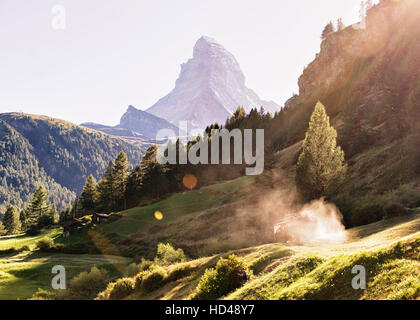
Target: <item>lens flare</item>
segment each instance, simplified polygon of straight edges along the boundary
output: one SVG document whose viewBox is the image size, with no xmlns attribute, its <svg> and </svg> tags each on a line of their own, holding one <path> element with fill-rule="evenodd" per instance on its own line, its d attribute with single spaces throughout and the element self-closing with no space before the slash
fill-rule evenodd
<svg viewBox="0 0 420 320">
<path fill-rule="evenodd" d="M 191 190 L 195 188 L 197 185 L 197 179 L 194 175 L 190 174 L 186 174 L 183 178 L 183 183 L 186 188 Z"/>
<path fill-rule="evenodd" d="M 163 219 L 163 215 L 162 212 L 158 211 L 155 211 L 154 214 L 154 218 L 159 221 Z"/>
</svg>

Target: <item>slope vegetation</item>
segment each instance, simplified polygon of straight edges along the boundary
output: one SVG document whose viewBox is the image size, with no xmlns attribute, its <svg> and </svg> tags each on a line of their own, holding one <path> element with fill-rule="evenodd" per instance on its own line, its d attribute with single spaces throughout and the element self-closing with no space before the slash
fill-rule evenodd
<svg viewBox="0 0 420 320">
<path fill-rule="evenodd" d="M 3 209 L 10 204 L 22 207 L 39 184 L 44 184 L 50 193 L 54 201 L 61 207 L 61 202 L 67 203 L 74 198 L 74 192 L 79 193 L 83 186 L 88 175 L 92 173 L 96 178 L 100 177 L 109 161 L 114 160 L 120 151 L 124 151 L 132 165 L 138 164 L 141 157 L 142 149 L 121 140 L 96 131 L 78 126 L 68 122 L 47 117 L 17 113 L 0 114 L 0 142 L 2 146 L 0 157 L 0 178 L 1 183 L 0 202 Z"/>
</svg>

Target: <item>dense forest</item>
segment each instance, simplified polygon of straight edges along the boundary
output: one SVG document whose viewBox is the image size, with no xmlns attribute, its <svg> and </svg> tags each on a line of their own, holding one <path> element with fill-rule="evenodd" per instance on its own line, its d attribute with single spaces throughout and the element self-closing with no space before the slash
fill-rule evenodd
<svg viewBox="0 0 420 320">
<path fill-rule="evenodd" d="M 78 126 L 68 122 L 47 117 L 15 113 L 0 114 L 0 143 L 1 147 L 0 160 L 0 212 L 4 213 L 8 205 L 12 205 L 22 209 L 39 186 L 44 186 L 52 200 L 60 210 L 74 200 L 75 194 L 81 192 L 84 182 L 90 173 L 99 178 L 103 173 L 107 164 L 121 151 L 125 152 L 131 165 L 135 165 L 140 162 L 142 151 L 141 147 L 131 145 L 121 140 L 96 131 Z"/>
</svg>

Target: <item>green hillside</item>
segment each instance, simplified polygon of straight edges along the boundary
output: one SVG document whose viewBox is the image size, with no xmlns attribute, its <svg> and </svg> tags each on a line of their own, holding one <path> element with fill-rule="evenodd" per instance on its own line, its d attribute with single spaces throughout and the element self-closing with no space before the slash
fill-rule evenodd
<svg viewBox="0 0 420 320">
<path fill-rule="evenodd" d="M 255 276 L 245 285 L 225 298 L 232 299 L 351 299 L 414 298 L 418 296 L 420 227 L 420 214 L 418 210 L 399 218 L 390 219 L 347 230 L 348 241 L 341 244 L 316 243 L 309 245 L 296 245 L 271 243 L 272 229 L 263 230 L 257 220 L 245 225 L 237 222 L 245 217 L 233 209 L 249 197 L 249 189 L 255 182 L 253 178 L 241 178 L 236 180 L 178 194 L 148 206 L 136 208 L 116 214 L 113 221 L 71 236 L 67 239 L 58 238 L 62 232 L 57 228 L 36 237 L 18 236 L 0 237 L 0 250 L 29 246 L 29 250 L 0 254 L 0 298 L 30 298 L 38 288 L 49 289 L 51 267 L 58 263 L 70 268 L 70 279 L 82 271 L 87 271 L 95 265 L 109 270 L 113 279 L 121 277 L 130 263 L 139 256 L 153 257 L 158 242 L 167 242 L 184 249 L 192 260 L 179 264 L 163 266 L 169 275 L 179 269 L 186 270 L 179 276 L 170 278 L 159 288 L 148 293 L 136 292 L 125 298 L 132 299 L 188 299 L 194 297 L 199 280 L 207 268 L 214 267 L 220 257 L 226 257 L 233 253 L 243 258 Z M 42 253 L 35 250 L 36 243 L 45 236 L 55 238 L 57 243 L 62 243 L 70 248 L 88 249 L 90 253 L 81 254 L 55 253 Z M 356 264 L 364 265 L 369 270 L 368 283 L 369 291 L 355 292 L 351 286 L 351 267 Z M 156 210 L 163 213 L 163 220 L 156 220 L 153 214 Z M 234 213 L 229 215 L 230 207 Z"/>
<path fill-rule="evenodd" d="M 46 187 L 53 201 L 61 208 L 63 203 L 67 204 L 75 197 L 75 193 L 80 193 L 88 175 L 93 174 L 96 178 L 100 177 L 109 161 L 114 160 L 119 151 L 124 151 L 133 167 L 139 163 L 143 150 L 139 146 L 134 146 L 117 138 L 111 137 L 105 134 L 64 121 L 47 117 L 17 113 L 0 114 L 0 143 L 2 147 L 0 157 L 0 211 L 4 212 L 5 208 L 9 205 L 14 205 L 20 208 L 28 201 L 31 194 L 35 191 L 36 187 L 42 184 Z"/>
</svg>

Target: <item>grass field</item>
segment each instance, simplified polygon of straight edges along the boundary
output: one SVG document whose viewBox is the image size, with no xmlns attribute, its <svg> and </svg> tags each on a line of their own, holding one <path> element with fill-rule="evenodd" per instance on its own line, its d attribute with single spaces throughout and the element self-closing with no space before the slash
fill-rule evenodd
<svg viewBox="0 0 420 320">
<path fill-rule="evenodd" d="M 0 250 L 28 246 L 31 251 L 19 251 L 0 255 L 0 299 L 25 299 L 31 297 L 39 288 L 50 289 L 52 276 L 51 270 L 54 265 L 62 265 L 66 268 L 68 281 L 82 271 L 88 271 L 93 265 L 107 269 L 114 278 L 121 277 L 126 267 L 133 259 L 124 257 L 121 249 L 126 247 L 135 249 L 146 244 L 153 252 L 158 241 L 167 241 L 184 248 L 189 256 L 198 258 L 183 263 L 191 272 L 185 277 L 166 283 L 163 287 L 147 294 L 134 293 L 127 299 L 188 299 L 193 296 L 199 281 L 207 268 L 214 267 L 219 259 L 234 253 L 242 257 L 253 271 L 254 277 L 243 287 L 223 298 L 232 299 L 354 299 L 419 298 L 419 279 L 420 209 L 408 215 L 347 230 L 348 241 L 342 244 L 316 243 L 306 246 L 286 246 L 268 241 L 261 237 L 253 238 L 257 229 L 251 218 L 248 223 L 240 207 L 244 201 L 252 201 L 252 195 L 247 188 L 254 179 L 246 177 L 196 190 L 180 193 L 145 207 L 135 208 L 120 213 L 122 218 L 85 233 L 76 234 L 65 240 L 58 238 L 62 229 L 52 229 L 33 237 L 21 235 L 0 238 Z M 44 237 L 49 237 L 65 243 L 75 243 L 90 240 L 103 254 L 78 254 L 44 253 L 35 250 L 36 242 Z M 356 293 L 351 287 L 351 267 L 356 264 L 365 265 L 368 270 L 368 290 Z M 156 211 L 163 212 L 163 220 L 156 220 L 152 214 Z M 165 266 L 168 272 L 180 265 Z M 114 250 L 101 250 L 104 244 Z M 238 234 L 242 241 L 236 241 Z M 246 221 L 242 225 L 237 221 Z"/>
<path fill-rule="evenodd" d="M 130 209 L 122 212 L 123 218 L 112 223 L 104 225 L 104 231 L 115 233 L 122 235 L 129 235 L 135 233 L 142 233 L 156 226 L 162 227 L 191 214 L 201 212 L 210 208 L 215 208 L 229 202 L 235 201 L 240 196 L 235 192 L 240 188 L 245 186 L 253 181 L 253 177 L 243 177 L 232 181 L 217 184 L 195 190 L 175 194 L 166 199 L 147 206 Z M 163 218 L 160 222 L 154 218 L 154 211 L 159 211 L 163 214 Z"/>
<path fill-rule="evenodd" d="M 193 296 L 200 279 L 206 269 L 214 266 L 219 259 L 234 253 L 243 258 L 254 272 L 255 277 L 243 287 L 225 297 L 230 300 L 275 299 L 414 299 L 420 298 L 420 213 L 384 221 L 346 231 L 350 239 L 345 243 L 337 245 L 329 244 L 318 244 L 310 246 L 300 246 L 286 247 L 280 244 L 270 244 L 231 251 L 183 263 L 193 272 L 184 278 L 166 284 L 161 288 L 149 294 L 134 293 L 127 299 L 188 299 Z M 363 265 L 367 272 L 367 290 L 354 290 L 351 285 L 354 275 L 351 271 L 354 265 Z M 168 272 L 178 265 L 167 267 Z"/>
<path fill-rule="evenodd" d="M 70 279 L 79 273 L 88 270 L 93 266 L 97 266 L 107 269 L 111 275 L 120 276 L 126 265 L 130 263 L 131 259 L 122 257 L 105 255 L 71 254 L 59 254 L 41 253 L 35 250 L 36 242 L 45 237 L 56 238 L 61 232 L 60 228 L 47 231 L 39 235 L 31 237 L 23 235 L 0 237 L 0 250 L 15 248 L 19 249 L 25 246 L 29 247 L 30 251 L 19 252 L 0 255 L 0 300 L 28 299 L 40 288 L 45 289 L 51 289 L 51 282 L 53 275 L 51 272 L 53 266 L 58 265 L 64 266 L 66 270 L 67 279 Z"/>
<path fill-rule="evenodd" d="M 33 247 L 37 244 L 35 243 L 44 237 L 55 238 L 63 232 L 59 227 L 58 229 L 52 229 L 48 231 L 38 235 L 34 236 L 27 236 L 23 234 L 11 236 L 6 236 L 0 237 L 0 250 L 8 249 L 13 247 L 14 248 L 19 249 L 25 246 Z"/>
</svg>

